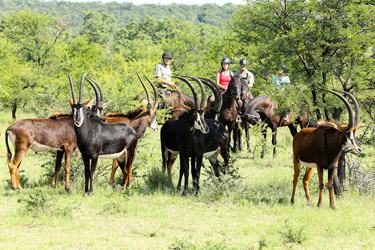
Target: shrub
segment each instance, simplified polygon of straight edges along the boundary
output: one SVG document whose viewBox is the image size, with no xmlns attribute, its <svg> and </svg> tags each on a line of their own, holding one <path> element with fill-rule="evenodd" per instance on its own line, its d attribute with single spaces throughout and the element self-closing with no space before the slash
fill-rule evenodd
<svg viewBox="0 0 375 250">
<path fill-rule="evenodd" d="M 173 187 L 172 183 L 167 174 L 162 171 L 159 167 L 152 167 L 148 172 L 146 175 L 145 179 L 145 183 L 149 190 L 153 191 L 158 190 L 164 190 L 169 191 L 174 188 Z"/>
<path fill-rule="evenodd" d="M 285 221 L 285 225 L 284 229 L 280 233 L 283 239 L 283 242 L 287 244 L 298 244 L 300 245 L 307 240 L 307 235 L 305 231 L 305 226 L 302 225 L 300 228 L 294 228 L 290 225 L 289 225 L 287 221 Z"/>
<path fill-rule="evenodd" d="M 39 188 L 35 188 L 35 189 L 25 196 L 21 198 L 17 201 L 25 206 L 20 208 L 20 212 L 27 215 L 31 215 L 32 217 L 49 216 L 61 216 L 63 217 L 72 215 L 72 212 L 75 207 L 70 207 L 72 206 L 67 205 L 61 208 L 56 206 L 55 202 L 51 196 L 45 193 L 46 192 Z"/>
</svg>

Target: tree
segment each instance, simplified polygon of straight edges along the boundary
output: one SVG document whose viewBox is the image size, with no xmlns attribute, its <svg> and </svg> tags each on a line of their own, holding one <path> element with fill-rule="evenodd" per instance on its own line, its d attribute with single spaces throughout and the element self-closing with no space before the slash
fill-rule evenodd
<svg viewBox="0 0 375 250">
<path fill-rule="evenodd" d="M 324 113 L 327 120 L 331 120 L 331 113 L 338 120 L 343 109 L 334 105 L 335 101 L 331 101 L 329 106 L 327 100 L 336 100 L 331 97 L 326 98 L 324 92 L 321 93 L 321 99 L 318 95 L 319 88 L 325 88 L 329 86 L 336 88 L 341 88 L 345 91 L 357 92 L 364 87 L 359 83 L 364 79 L 358 72 L 365 70 L 368 74 L 374 71 L 374 65 L 367 65 L 365 55 L 373 46 L 375 22 L 373 17 L 375 10 L 375 3 L 371 1 L 342 0 L 314 0 L 310 1 L 298 0 L 280 0 L 276 1 L 254 0 L 239 10 L 233 19 L 233 26 L 239 41 L 246 49 L 246 43 L 255 44 L 256 48 L 257 59 L 260 63 L 259 67 L 266 79 L 269 75 L 269 65 L 276 62 L 287 61 L 292 71 L 292 78 L 297 84 L 298 88 L 308 88 L 311 92 L 311 99 L 317 108 L 319 99 L 324 103 Z M 338 172 L 345 170 L 344 155 L 340 158 Z M 322 117 L 320 110 L 315 108 L 317 119 Z M 341 175 L 341 183 L 344 183 L 345 175 Z M 332 108 L 330 112 L 327 106 Z M 293 98 L 300 96 L 294 95 Z"/>
<path fill-rule="evenodd" d="M 371 45 L 371 39 L 374 35 L 374 22 L 372 17 L 375 5 L 371 2 L 328 0 L 321 0 L 305 1 L 301 0 L 291 1 L 284 0 L 274 1 L 255 0 L 250 2 L 238 11 L 233 20 L 233 26 L 238 37 L 244 43 L 257 44 L 256 52 L 263 71 L 269 71 L 270 65 L 276 62 L 287 61 L 292 73 L 292 78 L 297 82 L 303 82 L 309 87 L 314 103 L 318 105 L 318 88 L 327 87 L 328 81 L 333 75 L 335 78 L 335 85 L 339 80 L 344 90 L 350 90 L 354 87 L 351 86 L 353 71 L 357 66 L 363 63 L 360 55 L 367 51 Z M 321 119 L 321 112 L 316 108 L 317 119 Z M 330 119 L 329 113 L 325 111 L 326 119 Z M 323 92 L 321 100 L 325 101 Z"/>
</svg>

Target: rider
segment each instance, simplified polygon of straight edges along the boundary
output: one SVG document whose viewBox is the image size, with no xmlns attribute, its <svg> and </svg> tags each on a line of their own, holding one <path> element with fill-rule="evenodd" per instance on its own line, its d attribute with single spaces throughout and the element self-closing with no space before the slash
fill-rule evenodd
<svg viewBox="0 0 375 250">
<path fill-rule="evenodd" d="M 229 83 L 233 76 L 233 74 L 229 69 L 230 64 L 231 62 L 230 58 L 226 57 L 223 57 L 221 61 L 221 70 L 217 71 L 216 76 L 216 83 L 220 90 L 221 90 L 222 94 L 226 91 L 229 85 Z M 209 103 L 211 103 L 211 106 L 215 101 L 215 97 L 216 96 L 212 95 L 209 100 Z"/>
<path fill-rule="evenodd" d="M 286 86 L 290 84 L 290 80 L 288 76 L 286 74 L 285 76 L 286 66 L 282 61 L 280 64 L 280 68 L 277 72 L 277 75 L 274 76 L 272 80 L 272 84 L 274 84 L 278 91 L 279 92 L 283 92 L 286 90 Z M 284 113 L 283 120 L 289 122 L 289 117 L 287 108 L 280 108 L 278 109 L 282 112 L 280 113 Z M 286 104 L 287 100 L 285 99 L 287 95 L 285 92 L 284 94 L 280 95 L 281 101 L 280 99 L 280 104 Z"/>
<path fill-rule="evenodd" d="M 178 90 L 178 86 L 174 83 L 172 82 L 171 77 L 171 69 L 169 66 L 172 59 L 173 58 L 170 52 L 164 52 L 162 56 L 163 62 L 159 64 L 155 67 L 155 76 L 156 80 L 159 84 L 158 86 L 159 94 L 163 97 L 164 101 L 163 108 L 167 108 L 166 95 L 167 88 L 170 87 Z"/>
<path fill-rule="evenodd" d="M 249 99 L 252 99 L 253 97 L 251 93 L 251 88 L 253 87 L 254 83 L 254 74 L 247 70 L 248 61 L 244 58 L 243 58 L 239 60 L 240 67 L 241 69 L 235 73 L 235 76 L 240 76 L 242 81 L 244 81 L 246 85 L 247 84 L 248 84 L 249 90 L 248 95 Z"/>
<path fill-rule="evenodd" d="M 220 89 L 224 92 L 227 90 L 228 86 L 230 81 L 233 76 L 233 74 L 229 69 L 230 64 L 231 62 L 230 58 L 226 57 L 223 57 L 221 61 L 221 70 L 219 71 L 217 71 L 216 78 L 216 83 Z"/>
</svg>

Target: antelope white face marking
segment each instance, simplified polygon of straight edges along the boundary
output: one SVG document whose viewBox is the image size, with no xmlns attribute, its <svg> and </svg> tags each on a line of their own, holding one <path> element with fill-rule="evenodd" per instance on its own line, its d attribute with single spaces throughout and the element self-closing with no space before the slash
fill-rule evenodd
<svg viewBox="0 0 375 250">
<path fill-rule="evenodd" d="M 361 151 L 361 145 L 358 144 L 354 134 L 353 131 L 350 131 L 350 134 L 348 138 L 347 136 L 347 140 L 344 146 L 344 149 L 350 150 L 354 150 L 355 152 L 360 153 Z"/>
<path fill-rule="evenodd" d="M 121 156 L 126 153 L 126 150 L 128 149 L 124 148 L 121 152 L 117 153 L 111 154 L 100 155 L 99 158 L 108 159 L 113 159 L 122 158 Z"/>
<path fill-rule="evenodd" d="M 152 121 L 150 125 L 150 128 L 154 130 L 154 131 L 158 131 L 158 125 L 156 120 L 156 116 Z"/>
<path fill-rule="evenodd" d="M 309 168 L 317 168 L 317 164 L 316 163 L 312 163 L 304 162 L 300 160 L 298 160 L 302 163 L 301 164 Z"/>
<path fill-rule="evenodd" d="M 78 111 L 75 107 L 73 110 L 73 115 L 74 125 L 77 127 L 81 127 L 83 123 L 84 119 L 83 110 L 81 107 Z M 79 114 L 79 120 L 75 120 L 77 119 L 77 111 Z"/>
<path fill-rule="evenodd" d="M 204 119 L 203 115 L 202 118 L 198 112 L 197 115 L 197 116 L 194 123 L 194 128 L 200 130 L 203 134 L 207 134 L 209 132 L 208 129 L 207 130 L 203 124 L 202 119 Z"/>
</svg>

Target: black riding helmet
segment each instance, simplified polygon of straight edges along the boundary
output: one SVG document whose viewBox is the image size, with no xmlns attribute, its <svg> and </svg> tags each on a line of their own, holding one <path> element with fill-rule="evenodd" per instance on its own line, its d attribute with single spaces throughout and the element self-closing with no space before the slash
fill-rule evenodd
<svg viewBox="0 0 375 250">
<path fill-rule="evenodd" d="M 167 58 L 172 59 L 173 58 L 171 53 L 169 52 L 164 52 L 162 56 L 162 58 Z"/>
<path fill-rule="evenodd" d="M 244 58 L 242 58 L 241 60 L 240 58 L 239 64 L 242 65 L 248 65 L 248 61 Z"/>
<path fill-rule="evenodd" d="M 221 61 L 222 64 L 223 62 L 226 63 L 230 64 L 231 62 L 230 58 L 228 57 L 223 57 Z"/>
</svg>

